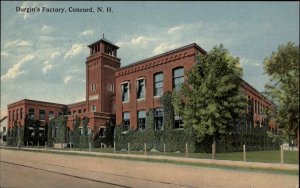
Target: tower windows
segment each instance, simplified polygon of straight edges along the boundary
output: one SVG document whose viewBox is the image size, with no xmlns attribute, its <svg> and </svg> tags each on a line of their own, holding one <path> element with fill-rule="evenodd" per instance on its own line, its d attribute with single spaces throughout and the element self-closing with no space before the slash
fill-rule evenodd
<svg viewBox="0 0 300 188">
<path fill-rule="evenodd" d="M 91 90 L 94 91 L 96 90 L 96 83 L 92 83 L 94 84 L 91 84 Z"/>
<path fill-rule="evenodd" d="M 96 105 L 92 105 L 91 108 L 91 112 L 96 112 Z"/>
</svg>

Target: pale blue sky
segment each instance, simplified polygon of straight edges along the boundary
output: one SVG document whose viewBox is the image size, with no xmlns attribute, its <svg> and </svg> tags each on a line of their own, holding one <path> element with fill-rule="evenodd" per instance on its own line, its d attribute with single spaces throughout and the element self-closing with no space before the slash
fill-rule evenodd
<svg viewBox="0 0 300 188">
<path fill-rule="evenodd" d="M 263 59 L 277 49 L 278 45 L 292 41 L 299 45 L 299 2 L 164 2 L 106 2 L 14 2 L 1 2 L 1 115 L 5 114 L 8 104 L 24 98 L 67 104 L 85 99 L 85 60 L 89 53 L 87 45 L 101 38 L 103 33 L 111 41 L 120 47 L 118 54 L 123 66 L 175 48 L 195 42 L 208 52 L 214 45 L 222 44 L 229 50 L 231 54 L 240 58 L 241 65 L 244 70 L 244 79 L 260 91 L 264 91 L 264 84 L 268 81 L 268 77 L 263 74 Z M 85 8 L 93 7 L 93 8 L 110 6 L 114 13 L 72 13 L 68 12 L 62 13 L 30 13 L 26 14 L 16 12 L 16 6 L 25 7 L 47 7 L 68 9 L 68 7 Z"/>
</svg>

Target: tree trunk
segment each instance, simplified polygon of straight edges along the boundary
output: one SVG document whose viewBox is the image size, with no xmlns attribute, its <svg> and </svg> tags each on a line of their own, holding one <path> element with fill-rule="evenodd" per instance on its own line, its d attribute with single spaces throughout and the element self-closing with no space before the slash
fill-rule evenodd
<svg viewBox="0 0 300 188">
<path fill-rule="evenodd" d="M 215 159 L 216 157 L 216 140 L 215 136 L 213 136 L 213 140 L 212 149 L 212 159 Z"/>
</svg>

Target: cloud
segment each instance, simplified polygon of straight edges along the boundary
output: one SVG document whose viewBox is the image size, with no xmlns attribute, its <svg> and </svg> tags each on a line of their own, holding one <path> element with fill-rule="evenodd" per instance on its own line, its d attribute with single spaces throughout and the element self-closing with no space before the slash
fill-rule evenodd
<svg viewBox="0 0 300 188">
<path fill-rule="evenodd" d="M 15 39 L 17 40 L 10 41 L 5 44 L 6 49 L 7 48 L 11 46 L 13 47 L 16 46 L 28 46 L 33 44 L 29 41 L 19 39 Z"/>
<path fill-rule="evenodd" d="M 86 36 L 91 35 L 93 35 L 94 31 L 92 30 L 84 30 L 80 35 Z"/>
<path fill-rule="evenodd" d="M 7 56 L 10 55 L 6 52 L 1 52 L 1 56 Z"/>
<path fill-rule="evenodd" d="M 180 30 L 184 29 L 185 26 L 183 25 L 178 25 L 180 26 L 176 26 L 171 28 L 166 32 L 170 34 Z"/>
<path fill-rule="evenodd" d="M 131 44 L 136 45 L 145 45 L 150 41 L 153 39 L 144 36 L 140 36 L 135 38 L 134 37 L 131 41 Z"/>
<path fill-rule="evenodd" d="M 45 34 L 48 34 L 53 32 L 54 31 L 56 30 L 52 27 L 47 25 L 45 25 L 41 28 L 41 32 Z"/>
<path fill-rule="evenodd" d="M 161 44 L 155 47 L 153 51 L 153 54 L 159 54 L 175 48 L 179 46 L 179 44 L 175 44 L 161 43 Z"/>
<path fill-rule="evenodd" d="M 51 53 L 50 57 L 53 59 L 61 55 L 62 54 L 58 51 L 54 51 L 56 52 Z"/>
<path fill-rule="evenodd" d="M 258 67 L 260 67 L 262 65 L 258 63 L 253 64 Z"/>
<path fill-rule="evenodd" d="M 64 83 L 67 84 L 68 84 L 72 77 L 73 76 L 66 76 L 64 79 Z"/>
<path fill-rule="evenodd" d="M 27 55 L 19 60 L 17 64 L 15 64 L 9 69 L 5 75 L 1 76 L 1 80 L 7 79 L 11 79 L 15 78 L 21 74 L 22 74 L 25 72 L 21 70 L 21 66 L 27 62 L 32 60 L 33 58 L 34 60 L 34 56 L 29 54 L 30 55 Z"/>
<path fill-rule="evenodd" d="M 47 61 L 45 61 L 44 64 L 44 66 L 42 70 L 44 74 L 45 74 L 54 67 L 53 66 L 52 64 L 51 64 Z"/>
<path fill-rule="evenodd" d="M 66 59 L 77 55 L 84 49 L 84 45 L 83 44 L 75 43 L 77 44 L 73 44 L 73 45 L 69 51 L 65 54 L 64 59 Z"/>
</svg>

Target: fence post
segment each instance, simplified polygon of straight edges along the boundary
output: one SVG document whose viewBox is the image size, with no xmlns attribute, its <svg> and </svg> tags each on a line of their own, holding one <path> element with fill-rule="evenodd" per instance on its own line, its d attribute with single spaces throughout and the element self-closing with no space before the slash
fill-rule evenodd
<svg viewBox="0 0 300 188">
<path fill-rule="evenodd" d="M 47 149 L 47 141 L 45 141 L 45 149 Z"/>
<path fill-rule="evenodd" d="M 39 147 L 39 140 L 38 142 L 38 149 Z"/>
<path fill-rule="evenodd" d="M 144 155 L 147 155 L 146 147 L 147 147 L 145 142 L 144 145 Z"/>
<path fill-rule="evenodd" d="M 28 140 L 27 142 L 27 148 L 28 146 Z"/>
<path fill-rule="evenodd" d="M 212 144 L 212 159 L 215 159 L 215 144 Z"/>
<path fill-rule="evenodd" d="M 114 153 L 116 153 L 116 143 L 114 141 Z"/>
<path fill-rule="evenodd" d="M 130 154 L 130 143 L 128 143 L 128 154 Z"/>
<path fill-rule="evenodd" d="M 186 146 L 185 150 L 186 148 L 186 157 L 188 157 L 188 144 L 187 143 L 185 144 Z"/>
<path fill-rule="evenodd" d="M 284 162 L 284 159 L 283 156 L 284 158 L 283 153 L 283 143 L 281 146 L 281 164 L 285 163 Z"/>
<path fill-rule="evenodd" d="M 89 151 L 91 151 L 91 142 L 89 142 Z"/>
<path fill-rule="evenodd" d="M 163 146 L 164 148 L 163 147 L 164 150 L 164 154 L 166 152 L 165 147 L 165 142 Z"/>
<path fill-rule="evenodd" d="M 243 148 L 243 161 L 246 162 L 246 145 L 244 143 Z"/>
</svg>

